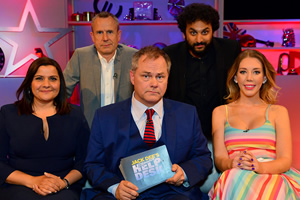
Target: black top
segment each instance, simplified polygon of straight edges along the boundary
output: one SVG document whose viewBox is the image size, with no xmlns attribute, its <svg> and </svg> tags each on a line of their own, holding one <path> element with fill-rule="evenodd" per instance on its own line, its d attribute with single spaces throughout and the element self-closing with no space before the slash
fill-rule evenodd
<svg viewBox="0 0 300 200">
<path fill-rule="evenodd" d="M 208 54 L 199 59 L 194 57 L 188 52 L 187 53 L 186 85 L 185 102 L 192 105 L 195 105 L 198 113 L 203 113 L 200 115 L 198 115 L 200 120 L 202 123 L 202 129 L 204 133 L 211 132 L 211 122 L 212 113 L 211 109 L 219 105 L 217 95 L 218 97 L 218 89 L 216 83 L 216 74 L 215 55 L 213 47 L 208 52 Z"/>
<path fill-rule="evenodd" d="M 164 50 L 169 56 L 171 60 L 171 69 L 168 81 L 168 85 L 165 97 L 175 100 L 195 105 L 197 109 L 203 131 L 208 140 L 212 139 L 211 130 L 211 115 L 214 108 L 225 103 L 224 96 L 227 96 L 226 84 L 227 74 L 228 70 L 232 65 L 237 55 L 241 52 L 241 48 L 238 42 L 234 40 L 219 38 L 213 38 L 212 42 L 213 48 L 213 52 L 208 54 L 208 60 L 199 66 L 199 68 L 204 67 L 204 74 L 207 74 L 206 80 L 200 80 L 202 75 L 201 75 L 203 68 L 197 75 L 190 71 L 190 67 L 195 69 L 195 65 L 192 61 L 185 41 L 174 44 L 164 48 Z M 196 87 L 201 87 L 197 92 L 205 91 L 205 92 L 208 97 L 195 98 L 197 94 L 190 94 L 194 92 L 190 89 L 196 89 Z M 191 80 L 199 80 L 195 85 L 191 84 Z M 187 98 L 191 98 L 192 95 L 193 101 L 187 100 Z M 213 70 L 211 72 L 207 69 Z"/>
<path fill-rule="evenodd" d="M 62 115 L 56 114 L 47 118 L 49 129 L 49 136 L 46 142 L 43 132 L 43 124 L 42 119 L 34 115 L 19 115 L 16 107 L 13 103 L 2 107 L 0 111 L 0 186 L 4 183 L 7 177 L 15 170 L 19 170 L 25 173 L 35 176 L 43 175 L 45 171 L 64 178 L 73 168 L 79 171 L 83 174 L 83 163 L 86 155 L 87 147 L 90 131 L 86 120 L 79 107 L 72 106 L 71 112 L 66 115 Z M 70 189 L 80 190 L 86 181 L 84 179 L 71 185 Z"/>
</svg>

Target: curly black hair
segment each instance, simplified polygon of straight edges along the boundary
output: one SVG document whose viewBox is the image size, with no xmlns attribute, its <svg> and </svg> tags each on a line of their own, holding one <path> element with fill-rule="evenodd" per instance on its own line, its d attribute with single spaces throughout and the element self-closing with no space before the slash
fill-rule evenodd
<svg viewBox="0 0 300 200">
<path fill-rule="evenodd" d="M 187 24 L 193 23 L 194 22 L 200 20 L 208 24 L 211 24 L 213 32 L 219 29 L 219 18 L 220 20 L 219 14 L 216 9 L 215 9 L 209 5 L 208 5 L 201 3 L 193 3 L 186 6 L 181 14 L 177 17 L 178 26 L 181 31 L 181 32 L 185 34 Z"/>
</svg>

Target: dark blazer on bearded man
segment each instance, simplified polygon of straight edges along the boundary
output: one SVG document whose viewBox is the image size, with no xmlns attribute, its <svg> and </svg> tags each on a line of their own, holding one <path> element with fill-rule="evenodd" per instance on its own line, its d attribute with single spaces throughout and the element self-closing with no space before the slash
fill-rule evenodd
<svg viewBox="0 0 300 200">
<path fill-rule="evenodd" d="M 85 170 L 93 188 L 103 193 L 107 193 L 108 188 L 124 179 L 119 169 L 120 159 L 150 149 L 143 140 L 133 119 L 131 112 L 131 98 L 124 101 L 100 108 L 96 111 L 92 126 L 91 135 L 88 147 L 88 152 L 85 164 Z M 187 176 L 190 186 L 186 188 L 182 186 L 177 187 L 166 183 L 163 183 L 140 194 L 140 196 L 151 199 L 156 199 L 161 195 L 165 195 L 169 192 L 174 192 L 188 196 L 191 199 L 199 199 L 202 194 L 199 188 L 199 182 L 205 179 L 208 175 L 212 167 L 211 154 L 207 147 L 207 141 L 202 132 L 196 109 L 194 106 L 167 99 L 163 99 L 164 113 L 161 138 L 157 141 L 153 147 L 157 147 L 166 144 L 172 163 L 177 164 L 183 169 Z"/>
<path fill-rule="evenodd" d="M 76 49 L 63 72 L 67 88 L 68 98 L 72 95 L 76 85 L 79 83 L 80 89 L 80 106 L 83 111 L 86 118 L 88 122 L 90 127 L 91 127 L 92 120 L 95 112 L 101 105 L 101 65 L 95 45 L 91 45 L 89 46 Z M 131 96 L 133 89 L 130 79 L 130 73 L 132 56 L 138 50 L 119 43 L 117 50 L 114 62 L 114 92 L 115 102 L 123 101 Z"/>
<path fill-rule="evenodd" d="M 163 49 L 169 56 L 171 60 L 171 67 L 170 74 L 168 80 L 168 86 L 164 97 L 171 99 L 182 102 L 185 102 L 186 92 L 186 78 L 187 62 L 188 49 L 185 41 L 184 41 L 166 47 Z M 219 105 L 223 105 L 225 102 L 224 97 L 226 96 L 227 92 L 226 86 L 227 72 L 234 62 L 236 58 L 241 51 L 241 48 L 238 42 L 235 40 L 226 39 L 213 37 L 212 41 L 213 49 L 215 53 L 216 69 L 216 82 L 218 90 L 218 99 Z M 209 135 L 212 133 L 204 133 Z M 213 110 L 214 106 L 210 109 Z M 202 113 L 198 113 L 199 115 Z"/>
<path fill-rule="evenodd" d="M 185 77 L 187 66 L 187 53 L 188 49 L 185 41 L 177 43 L 164 48 L 164 50 L 169 56 L 171 60 L 171 69 L 170 74 L 168 80 L 168 85 L 165 97 L 171 97 L 171 99 L 183 102 L 185 97 L 186 85 L 186 77 Z M 218 38 L 213 38 L 212 42 L 215 52 L 217 74 L 216 74 L 218 82 L 217 82 L 219 90 L 219 98 L 223 103 L 223 98 L 226 93 L 226 87 L 227 71 L 232 65 L 235 59 L 241 51 L 240 45 L 237 41 L 228 39 Z"/>
</svg>

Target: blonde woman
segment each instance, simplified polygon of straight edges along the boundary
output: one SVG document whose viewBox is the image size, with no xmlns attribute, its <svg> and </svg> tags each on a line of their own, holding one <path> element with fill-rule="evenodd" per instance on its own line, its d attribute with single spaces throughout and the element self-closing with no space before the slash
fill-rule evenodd
<svg viewBox="0 0 300 200">
<path fill-rule="evenodd" d="M 278 88 L 275 83 L 276 72 L 264 55 L 255 50 L 244 50 L 237 58 L 228 74 L 227 85 L 229 92 L 227 99 L 228 104 L 217 107 L 213 112 L 212 123 L 212 129 L 215 163 L 217 168 L 223 172 L 210 191 L 209 194 L 212 199 L 275 199 L 300 199 L 300 173 L 291 167 L 292 159 L 292 142 L 290 125 L 287 108 L 279 105 L 275 105 Z"/>
</svg>

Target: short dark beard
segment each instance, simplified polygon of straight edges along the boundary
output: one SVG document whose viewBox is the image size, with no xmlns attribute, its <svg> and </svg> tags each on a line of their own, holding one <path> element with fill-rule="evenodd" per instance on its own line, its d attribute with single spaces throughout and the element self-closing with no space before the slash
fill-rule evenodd
<svg viewBox="0 0 300 200">
<path fill-rule="evenodd" d="M 200 58 L 206 55 L 211 47 L 212 42 L 211 41 L 208 45 L 206 42 L 194 43 L 193 46 L 190 45 L 187 40 L 185 40 L 189 51 L 191 51 L 193 54 L 194 55 Z M 194 47 L 198 45 L 205 45 L 205 47 L 203 51 L 196 51 Z"/>
</svg>

